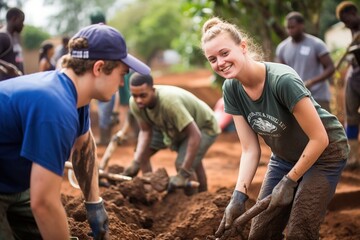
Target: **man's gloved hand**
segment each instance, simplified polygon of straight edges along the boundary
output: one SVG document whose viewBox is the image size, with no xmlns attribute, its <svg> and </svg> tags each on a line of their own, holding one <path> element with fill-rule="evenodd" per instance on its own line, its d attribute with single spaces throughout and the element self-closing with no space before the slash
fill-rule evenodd
<svg viewBox="0 0 360 240">
<path fill-rule="evenodd" d="M 101 197 L 99 202 L 85 202 L 85 207 L 87 211 L 87 218 L 90 226 L 92 230 L 92 234 L 95 240 L 105 240 L 109 239 L 109 222 L 102 198 Z"/>
<path fill-rule="evenodd" d="M 140 169 L 140 163 L 139 163 L 135 160 L 133 160 L 130 166 L 126 168 L 122 174 L 126 176 L 135 177 L 138 173 Z"/>
<path fill-rule="evenodd" d="M 245 203 L 248 199 L 248 196 L 240 191 L 234 190 L 230 201 L 228 205 L 225 210 L 222 220 L 215 234 L 217 238 L 221 237 L 223 235 L 224 231 L 230 228 L 234 220 L 245 212 Z"/>
<path fill-rule="evenodd" d="M 178 171 L 177 175 L 170 177 L 168 188 L 168 192 L 172 192 L 177 188 L 184 188 L 189 182 L 189 178 L 190 178 L 192 174 L 188 171 L 183 168 L 179 168 L 181 169 Z"/>
<path fill-rule="evenodd" d="M 275 187 L 272 192 L 271 196 L 271 200 L 268 209 L 273 209 L 277 207 L 283 207 L 289 205 L 292 201 L 294 197 L 294 193 L 296 186 L 297 188 L 298 183 L 292 180 L 286 175 L 282 178 L 282 179 Z"/>
</svg>

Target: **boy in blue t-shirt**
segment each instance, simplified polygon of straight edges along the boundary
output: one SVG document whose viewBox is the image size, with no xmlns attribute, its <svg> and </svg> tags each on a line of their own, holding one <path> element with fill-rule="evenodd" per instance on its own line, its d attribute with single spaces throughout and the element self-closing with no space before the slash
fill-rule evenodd
<svg viewBox="0 0 360 240">
<path fill-rule="evenodd" d="M 61 202 L 60 191 L 65 162 L 71 157 L 74 170 L 84 197 L 88 221 L 95 239 L 108 239 L 108 219 L 102 199 L 99 195 L 98 180 L 98 167 L 96 163 L 96 149 L 90 128 L 89 111 L 89 104 L 92 99 L 97 99 L 103 101 L 109 101 L 111 97 L 123 83 L 123 76 L 128 73 L 129 67 L 143 74 L 147 74 L 151 71 L 146 65 L 127 53 L 126 43 L 121 34 L 114 28 L 101 24 L 95 24 L 82 29 L 69 41 L 69 55 L 65 57 L 62 70 L 57 70 L 32 74 L 14 78 L 9 81 L 0 82 L 0 219 L 0 239 L 69 239 L 69 231 L 66 215 Z"/>
</svg>

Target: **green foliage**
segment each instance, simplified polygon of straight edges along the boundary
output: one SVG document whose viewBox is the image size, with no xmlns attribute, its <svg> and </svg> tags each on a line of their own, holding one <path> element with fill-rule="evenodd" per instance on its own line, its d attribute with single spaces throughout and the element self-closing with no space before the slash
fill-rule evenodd
<svg viewBox="0 0 360 240">
<path fill-rule="evenodd" d="M 281 41 L 287 37 L 287 33 L 284 25 L 286 15 L 292 11 L 297 11 L 302 13 L 306 20 L 306 32 L 323 38 L 326 29 L 338 21 L 335 17 L 335 11 L 336 5 L 342 0 L 304 0 L 300 1 L 296 0 L 187 0 L 183 2 L 183 9 L 184 15 L 191 17 L 193 20 L 193 31 L 183 38 L 190 41 L 183 43 L 180 39 L 178 45 L 185 44 L 188 46 L 190 42 L 194 43 L 195 39 L 200 43 L 201 34 L 199 30 L 205 21 L 211 17 L 216 16 L 235 24 L 250 37 L 254 39 L 257 44 L 261 46 L 266 61 L 273 61 L 276 47 Z M 216 75 L 214 79 L 220 86 L 223 80 Z M 359 0 L 353 1 L 358 2 Z"/>
<path fill-rule="evenodd" d="M 249 35 L 255 39 L 255 41 L 262 45 L 266 60 L 272 60 L 274 53 L 276 47 L 280 41 L 287 37 L 286 29 L 284 27 L 285 16 L 291 11 L 298 11 L 302 13 L 306 20 L 306 32 L 316 35 L 322 38 L 325 31 L 329 26 L 337 22 L 335 15 L 335 9 L 340 0 L 305 0 L 301 1 L 295 0 L 196 0 L 198 1 L 188 0 L 182 5 L 186 6 L 184 11 L 191 16 L 201 20 L 196 22 L 200 25 L 208 18 L 214 15 L 222 18 L 237 25 Z M 211 9 L 205 12 L 209 14 L 203 14 L 203 9 Z"/>
<path fill-rule="evenodd" d="M 148 64 L 161 51 L 171 48 L 172 42 L 180 36 L 188 19 L 182 17 L 179 3 L 175 1 L 151 0 L 142 0 L 129 5 L 117 13 L 115 17 L 108 23 L 120 30 L 125 37 L 130 51 L 142 56 Z"/>
<path fill-rule="evenodd" d="M 106 18 L 107 12 L 116 0 L 105 0 L 107 1 L 95 0 L 44 0 L 44 5 L 53 5 L 58 6 L 58 10 L 55 15 L 51 16 L 50 27 L 57 29 L 59 35 L 64 34 L 71 35 L 78 31 L 81 28 L 85 26 L 90 24 L 90 17 L 93 13 L 95 8 L 98 11 L 103 11 Z"/>
<path fill-rule="evenodd" d="M 181 34 L 178 39 L 175 39 L 172 46 L 181 54 L 184 61 L 184 63 L 187 67 L 194 66 L 198 66 L 203 67 L 207 62 L 200 47 L 200 43 L 201 27 L 205 20 L 213 14 L 214 3 L 207 1 L 197 0 L 189 1 L 187 0 L 182 2 L 181 6 L 181 10 L 183 14 L 184 18 L 189 19 L 186 25 L 184 25 L 185 29 Z"/>
<path fill-rule="evenodd" d="M 22 38 L 22 43 L 24 48 L 29 50 L 38 49 L 43 41 L 50 38 L 50 34 L 46 32 L 40 28 L 32 26 L 26 25 L 25 26 L 21 34 Z"/>
<path fill-rule="evenodd" d="M 196 66 L 208 66 L 200 47 L 201 29 L 204 22 L 212 16 L 218 16 L 237 25 L 260 45 L 265 54 L 265 60 L 270 61 L 274 59 L 275 48 L 287 35 L 284 25 L 285 16 L 291 11 L 299 11 L 306 17 L 306 31 L 323 38 L 326 29 L 338 21 L 335 17 L 335 7 L 342 0 L 216 0 L 182 0 L 174 1 L 152 0 L 109 0 L 105 1 L 99 0 L 44 0 L 45 4 L 58 6 L 57 14 L 53 16 L 50 22 L 57 29 L 59 34 L 66 34 L 71 35 L 84 26 L 90 24 L 90 15 L 96 10 L 104 12 L 108 24 L 120 30 L 125 37 L 130 51 L 150 64 L 151 60 L 157 57 L 159 53 L 170 48 L 177 50 L 182 55 L 182 63 L 174 68 L 179 69 L 188 68 Z M 360 0 L 353 0 L 360 5 Z"/>
</svg>

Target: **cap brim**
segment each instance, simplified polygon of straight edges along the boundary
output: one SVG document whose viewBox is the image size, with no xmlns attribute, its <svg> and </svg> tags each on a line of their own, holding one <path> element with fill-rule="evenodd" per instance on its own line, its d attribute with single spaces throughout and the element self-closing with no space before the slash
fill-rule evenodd
<svg viewBox="0 0 360 240">
<path fill-rule="evenodd" d="M 151 70 L 150 67 L 145 64 L 130 54 L 127 54 L 127 57 L 122 59 L 120 59 L 132 69 L 136 72 L 137 72 L 144 75 L 150 74 Z"/>
</svg>

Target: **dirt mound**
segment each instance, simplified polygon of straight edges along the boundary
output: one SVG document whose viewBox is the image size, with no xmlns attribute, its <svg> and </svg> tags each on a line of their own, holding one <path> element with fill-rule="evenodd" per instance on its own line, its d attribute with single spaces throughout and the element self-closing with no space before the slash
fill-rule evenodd
<svg viewBox="0 0 360 240">
<path fill-rule="evenodd" d="M 214 234 L 221 220 L 225 208 L 229 201 L 233 188 L 219 188 L 214 192 L 204 192 L 187 197 L 180 188 L 173 193 L 160 193 L 154 190 L 150 184 L 146 184 L 139 176 L 132 180 L 119 183 L 114 183 L 108 188 L 101 188 L 102 194 L 109 217 L 110 224 L 109 226 L 111 239 L 144 240 L 153 239 L 164 240 L 215 239 Z M 360 208 L 356 211 L 347 208 L 336 211 L 329 211 L 321 228 L 321 239 L 329 240 L 338 239 L 360 239 Z M 87 223 L 85 210 L 82 198 L 64 194 L 62 198 L 65 208 L 67 212 L 72 236 L 76 236 L 80 239 L 92 239 L 89 235 L 90 229 Z M 238 236 L 231 239 L 247 239 L 250 226 L 250 221 L 244 227 Z M 250 199 L 247 203 L 247 209 L 256 203 L 254 199 Z"/>
<path fill-rule="evenodd" d="M 229 200 L 233 190 L 228 188 L 220 188 L 215 193 L 205 192 L 188 196 L 180 189 L 173 193 L 164 192 L 160 193 L 154 190 L 149 184 L 145 184 L 139 176 L 132 180 L 119 183 L 108 188 L 102 188 L 102 194 L 109 217 L 110 223 L 110 234 L 113 239 L 157 239 L 161 240 L 186 239 L 214 239 L 212 236 L 216 230 L 221 219 L 224 210 Z M 63 202 L 69 218 L 69 222 L 72 235 L 80 238 L 78 239 L 92 239 L 88 235 L 90 229 L 86 221 L 86 214 L 82 197 L 74 197 L 70 195 L 63 195 Z M 249 224 L 243 230 L 244 237 L 248 234 Z M 254 204 L 254 200 L 249 200 L 249 207 Z"/>
</svg>

